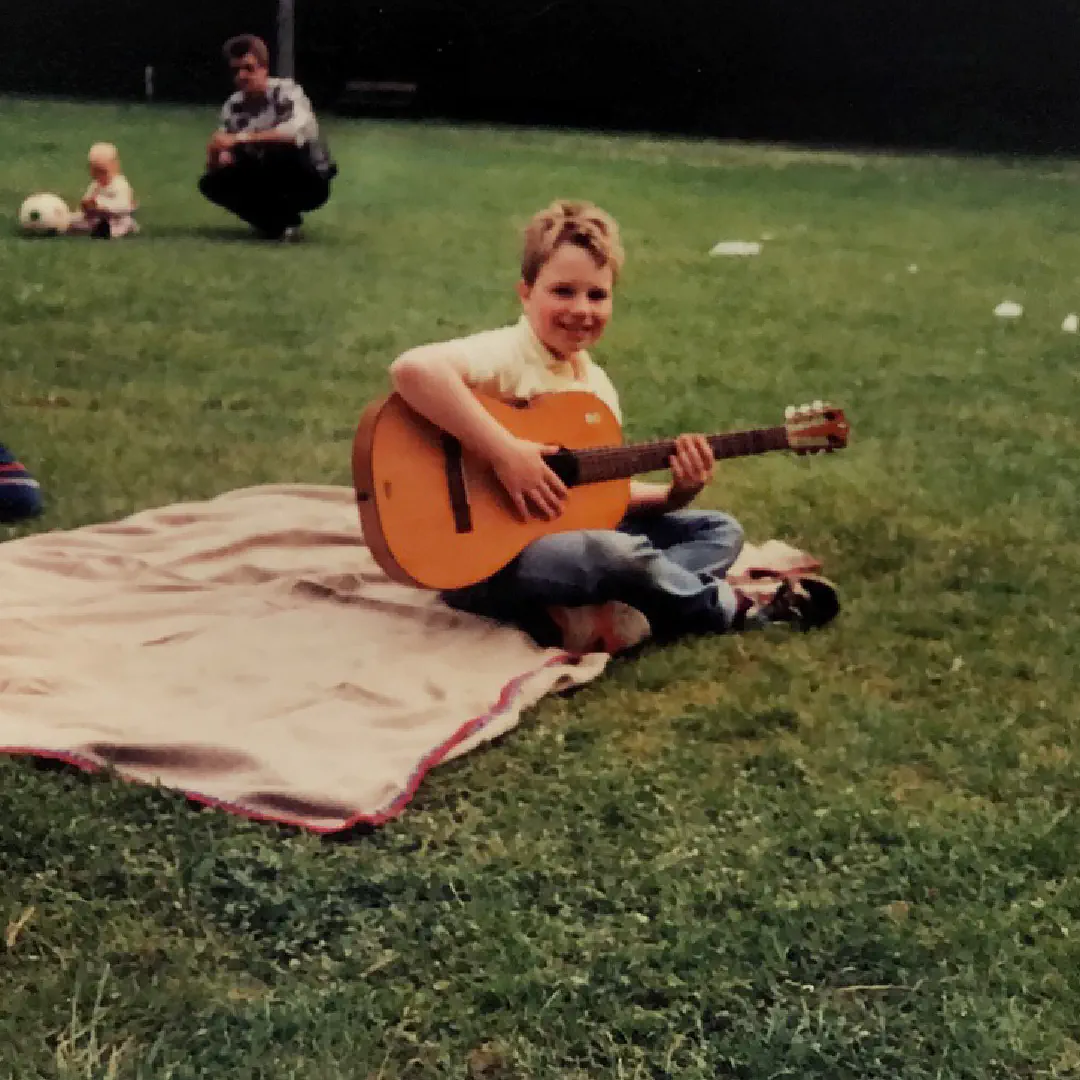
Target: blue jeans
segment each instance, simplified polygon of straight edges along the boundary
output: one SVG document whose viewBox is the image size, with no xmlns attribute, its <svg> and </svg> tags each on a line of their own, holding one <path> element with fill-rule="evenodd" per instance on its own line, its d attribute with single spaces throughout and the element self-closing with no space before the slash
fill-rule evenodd
<svg viewBox="0 0 1080 1080">
<path fill-rule="evenodd" d="M 639 610 L 649 619 L 655 639 L 664 640 L 686 633 L 714 633 L 729 630 L 737 609 L 735 594 L 723 578 L 743 547 L 743 529 L 731 516 L 715 511 L 685 510 L 658 515 L 629 515 L 615 530 L 580 530 L 547 535 L 533 542 L 508 565 L 483 582 L 441 594 L 446 603 L 455 608 L 520 626 L 543 645 L 559 644 L 561 634 L 545 610 L 550 606 L 576 607 L 619 600 Z"/>
</svg>

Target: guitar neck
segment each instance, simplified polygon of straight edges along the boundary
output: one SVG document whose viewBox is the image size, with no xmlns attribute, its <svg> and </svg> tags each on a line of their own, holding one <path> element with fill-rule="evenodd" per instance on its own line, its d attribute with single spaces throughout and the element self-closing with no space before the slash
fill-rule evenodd
<svg viewBox="0 0 1080 1080">
<path fill-rule="evenodd" d="M 675 440 L 659 440 L 644 443 L 572 451 L 579 469 L 577 483 L 586 484 L 626 478 L 666 468 L 675 451 Z M 789 448 L 787 429 L 783 426 L 707 436 L 707 440 L 717 460 L 755 455 Z"/>
</svg>

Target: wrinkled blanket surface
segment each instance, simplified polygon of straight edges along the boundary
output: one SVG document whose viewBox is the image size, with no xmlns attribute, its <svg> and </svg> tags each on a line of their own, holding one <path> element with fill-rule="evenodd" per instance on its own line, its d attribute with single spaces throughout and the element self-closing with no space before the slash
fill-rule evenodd
<svg viewBox="0 0 1080 1080">
<path fill-rule="evenodd" d="M 538 646 L 518 630 L 449 609 L 433 594 L 389 582 L 364 545 L 350 488 L 308 485 L 272 485 L 241 489 L 204 501 L 147 510 L 117 522 L 33 535 L 0 546 L 0 751 L 61 759 L 87 769 L 110 767 L 125 778 L 167 786 L 239 813 L 331 833 L 359 822 L 380 823 L 402 811 L 428 769 L 513 729 L 523 711 L 545 695 L 595 679 L 610 659 L 605 653 L 578 657 Z M 795 549 L 774 542 L 746 552 L 739 566 L 814 565 Z"/>
</svg>

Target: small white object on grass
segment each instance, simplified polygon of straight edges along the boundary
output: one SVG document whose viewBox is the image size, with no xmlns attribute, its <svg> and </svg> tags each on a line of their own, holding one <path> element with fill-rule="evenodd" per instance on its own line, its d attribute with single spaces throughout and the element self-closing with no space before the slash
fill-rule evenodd
<svg viewBox="0 0 1080 1080">
<path fill-rule="evenodd" d="M 1075 334 L 1080 332 L 1080 317 L 1076 313 L 1067 315 L 1062 324 L 1062 330 L 1067 333 Z"/>
<path fill-rule="evenodd" d="M 916 274 L 919 268 L 917 264 L 912 263 L 908 265 L 907 270 L 909 274 Z"/>
<path fill-rule="evenodd" d="M 762 248 L 762 243 L 755 241 L 723 241 L 716 244 L 710 251 L 710 255 L 746 256 L 759 254 Z"/>
<path fill-rule="evenodd" d="M 1023 312 L 1023 306 L 1013 301 L 1002 301 L 994 310 L 995 315 L 1002 318 L 1017 318 L 1021 316 Z"/>
</svg>

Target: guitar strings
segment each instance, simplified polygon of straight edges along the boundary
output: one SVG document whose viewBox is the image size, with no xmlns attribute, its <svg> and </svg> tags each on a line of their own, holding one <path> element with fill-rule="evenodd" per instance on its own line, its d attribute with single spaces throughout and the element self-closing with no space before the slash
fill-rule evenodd
<svg viewBox="0 0 1080 1080">
<path fill-rule="evenodd" d="M 659 439 L 630 446 L 614 445 L 570 450 L 582 465 L 596 468 L 621 462 L 629 458 L 649 458 L 660 452 L 664 454 L 663 465 L 675 448 L 675 441 Z M 728 433 L 710 437 L 710 442 L 726 446 L 737 453 L 751 453 L 758 449 L 763 452 L 773 448 L 783 448 L 786 444 L 786 427 L 775 427 L 747 432 Z"/>
</svg>

